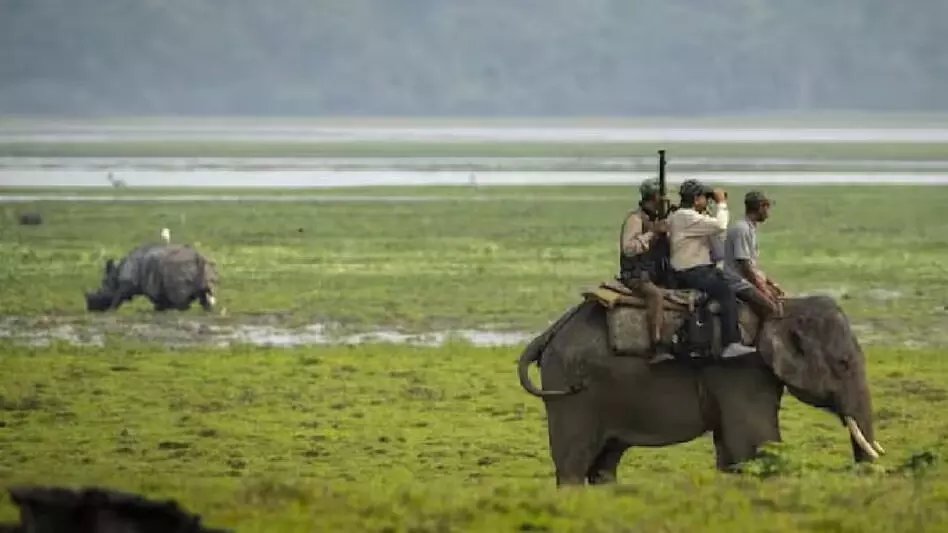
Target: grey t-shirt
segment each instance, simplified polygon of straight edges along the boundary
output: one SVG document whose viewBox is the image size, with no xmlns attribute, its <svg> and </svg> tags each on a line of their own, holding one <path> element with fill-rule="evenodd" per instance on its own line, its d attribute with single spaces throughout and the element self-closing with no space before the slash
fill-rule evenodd
<svg viewBox="0 0 948 533">
<path fill-rule="evenodd" d="M 744 278 L 738 260 L 747 260 L 756 265 L 759 255 L 756 227 L 745 218 L 737 221 L 728 229 L 724 249 L 724 269 L 735 282 L 735 289 L 754 286 Z"/>
</svg>

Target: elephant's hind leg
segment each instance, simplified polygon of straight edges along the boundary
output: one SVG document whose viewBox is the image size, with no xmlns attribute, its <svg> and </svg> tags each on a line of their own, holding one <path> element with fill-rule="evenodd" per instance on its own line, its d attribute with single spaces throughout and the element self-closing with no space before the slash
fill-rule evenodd
<svg viewBox="0 0 948 533">
<path fill-rule="evenodd" d="M 587 473 L 587 478 L 590 484 L 596 485 L 617 483 L 617 470 L 627 446 L 615 440 L 610 440 L 598 455 Z"/>
<path fill-rule="evenodd" d="M 556 472 L 556 486 L 582 485 L 586 483 L 587 476 L 604 445 L 599 437 L 599 432 L 590 424 L 577 423 L 578 417 L 569 418 L 565 417 L 560 418 L 554 415 L 550 417 L 549 426 L 550 449 Z"/>
<path fill-rule="evenodd" d="M 596 458 L 597 450 L 592 443 L 573 441 L 560 448 L 553 446 L 553 455 L 556 471 L 556 478 L 557 486 L 584 485 L 588 474 Z"/>
</svg>

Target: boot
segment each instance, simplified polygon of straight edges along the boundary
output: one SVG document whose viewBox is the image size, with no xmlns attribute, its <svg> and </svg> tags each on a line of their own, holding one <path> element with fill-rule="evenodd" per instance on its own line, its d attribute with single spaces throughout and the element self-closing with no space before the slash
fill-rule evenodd
<svg viewBox="0 0 948 533">
<path fill-rule="evenodd" d="M 650 364 L 654 364 L 675 359 L 672 353 L 671 346 L 661 340 L 653 340 L 651 346 L 650 352 L 652 356 L 650 360 Z"/>
<path fill-rule="evenodd" d="M 757 352 L 756 348 L 737 343 L 731 343 L 721 352 L 721 359 L 726 359 L 739 357 Z"/>
</svg>

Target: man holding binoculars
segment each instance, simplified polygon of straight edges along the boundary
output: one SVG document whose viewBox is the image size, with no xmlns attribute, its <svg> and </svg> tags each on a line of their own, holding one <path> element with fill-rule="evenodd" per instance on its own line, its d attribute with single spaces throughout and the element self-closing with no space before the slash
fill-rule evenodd
<svg viewBox="0 0 948 533">
<path fill-rule="evenodd" d="M 693 178 L 682 182 L 679 190 L 680 202 L 679 208 L 668 216 L 667 222 L 670 245 L 670 265 L 675 272 L 679 287 L 700 290 L 720 304 L 722 358 L 738 357 L 755 352 L 755 348 L 742 344 L 738 321 L 738 310 L 737 295 L 734 288 L 722 270 L 715 267 L 712 248 L 713 239 L 719 239 L 727 232 L 729 217 L 726 192 L 721 189 L 713 189 Z M 715 200 L 711 214 L 706 214 L 709 200 Z"/>
</svg>

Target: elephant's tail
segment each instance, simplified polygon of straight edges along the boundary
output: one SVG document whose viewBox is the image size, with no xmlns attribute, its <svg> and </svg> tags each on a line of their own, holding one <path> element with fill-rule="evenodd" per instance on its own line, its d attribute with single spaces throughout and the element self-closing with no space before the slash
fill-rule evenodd
<svg viewBox="0 0 948 533">
<path fill-rule="evenodd" d="M 568 390 L 541 390 L 531 380 L 528 373 L 530 364 L 534 362 L 538 362 L 543 352 L 560 328 L 582 308 L 580 303 L 563 316 L 542 334 L 537 337 L 527 345 L 519 359 L 518 366 L 518 375 L 521 386 L 531 395 L 542 398 L 547 397 L 560 397 L 574 394 L 582 390 L 584 386 L 578 385 L 571 386 Z"/>
</svg>

